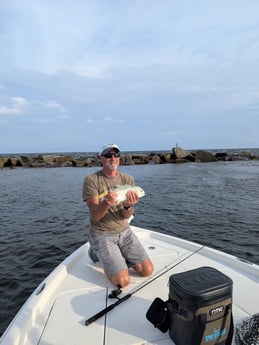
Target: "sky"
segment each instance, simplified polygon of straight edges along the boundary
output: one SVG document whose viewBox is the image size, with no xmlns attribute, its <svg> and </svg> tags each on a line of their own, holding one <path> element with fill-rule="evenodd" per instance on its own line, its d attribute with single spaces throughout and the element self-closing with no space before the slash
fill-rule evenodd
<svg viewBox="0 0 259 345">
<path fill-rule="evenodd" d="M 253 0 L 46 0 L 0 0 L 0 154 L 13 153 L 67 152 L 98 152 L 103 144 L 110 142 L 118 144 L 122 151 L 161 150 L 170 150 L 177 145 L 188 149 L 259 148 L 259 0 Z"/>
</svg>

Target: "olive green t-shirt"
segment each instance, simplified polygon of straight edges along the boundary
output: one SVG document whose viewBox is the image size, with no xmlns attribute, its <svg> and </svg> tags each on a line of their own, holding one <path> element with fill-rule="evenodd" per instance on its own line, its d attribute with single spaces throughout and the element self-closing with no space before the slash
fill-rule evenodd
<svg viewBox="0 0 259 345">
<path fill-rule="evenodd" d="M 92 174 L 85 177 L 83 187 L 83 200 L 85 201 L 89 198 L 96 196 L 101 195 L 109 190 L 115 186 L 128 184 L 129 185 L 134 185 L 135 183 L 133 177 L 124 173 L 118 171 L 116 177 L 109 177 L 105 176 L 102 170 Z M 115 233 L 123 231 L 129 227 L 128 220 L 123 217 L 121 212 L 122 204 L 120 204 L 111 206 L 106 214 L 101 220 L 97 221 L 90 215 L 90 230 L 98 232 Z"/>
</svg>

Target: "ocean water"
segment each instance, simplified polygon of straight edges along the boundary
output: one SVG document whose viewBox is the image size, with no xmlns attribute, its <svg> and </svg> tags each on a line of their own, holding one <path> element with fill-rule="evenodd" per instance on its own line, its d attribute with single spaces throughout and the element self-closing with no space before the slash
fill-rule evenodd
<svg viewBox="0 0 259 345">
<path fill-rule="evenodd" d="M 259 161 L 247 161 L 151 165 L 121 166 L 121 170 L 134 176 L 136 183 L 144 188 L 146 195 L 137 206 L 133 224 L 201 243 L 253 262 L 259 264 Z M 100 168 L 70 168 L 6 169 L 0 170 L 0 241 L 1 245 L 0 258 L 0 335 L 2 333 L 29 295 L 57 264 L 87 240 L 87 229 L 89 214 L 86 205 L 82 200 L 81 193 L 83 180 L 85 176 L 99 169 Z"/>
</svg>

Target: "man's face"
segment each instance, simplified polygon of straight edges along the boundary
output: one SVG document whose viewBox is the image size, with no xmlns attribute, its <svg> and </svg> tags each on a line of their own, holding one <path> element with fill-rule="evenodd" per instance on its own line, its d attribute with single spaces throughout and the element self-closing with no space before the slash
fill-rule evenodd
<svg viewBox="0 0 259 345">
<path fill-rule="evenodd" d="M 100 160 L 103 166 L 103 169 L 106 170 L 113 171 L 118 169 L 120 161 L 120 155 L 116 150 L 112 149 L 108 152 L 108 153 L 103 156 L 100 156 Z"/>
</svg>

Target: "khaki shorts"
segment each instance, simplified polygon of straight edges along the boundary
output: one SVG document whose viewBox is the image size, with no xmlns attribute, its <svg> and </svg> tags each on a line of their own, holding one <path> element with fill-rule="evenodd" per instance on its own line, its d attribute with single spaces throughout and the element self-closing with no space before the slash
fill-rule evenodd
<svg viewBox="0 0 259 345">
<path fill-rule="evenodd" d="M 114 275 L 123 270 L 133 267 L 138 264 L 144 261 L 149 259 L 149 258 L 143 246 L 136 235 L 129 226 L 129 228 L 117 234 L 98 233 L 91 231 L 89 233 L 89 241 L 92 249 L 97 256 L 107 274 L 110 277 Z"/>
</svg>

